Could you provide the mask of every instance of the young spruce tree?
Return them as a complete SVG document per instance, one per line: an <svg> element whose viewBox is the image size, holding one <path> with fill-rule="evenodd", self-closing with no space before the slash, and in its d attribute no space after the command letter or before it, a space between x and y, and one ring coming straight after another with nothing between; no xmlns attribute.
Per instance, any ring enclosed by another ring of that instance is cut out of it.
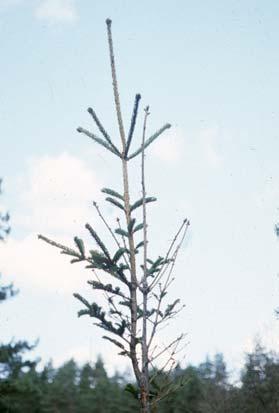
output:
<svg viewBox="0 0 279 413"><path fill-rule="evenodd" d="M139 401L141 413L155 412L158 401L176 387L161 380L155 381L159 377L168 377L175 365L174 359L183 338L183 334L164 346L155 345L154 340L159 328L177 314L182 308L179 299L164 305L168 289L173 280L173 271L177 256L190 222L185 218L173 239L166 253L156 258L151 256L148 241L147 208L148 204L155 202L156 198L147 195L145 183L145 150L164 132L172 126L168 123L146 139L146 129L149 110L148 105L144 110L144 117L141 142L133 142L136 123L141 96L136 94L128 134L124 129L119 96L111 29L111 19L106 20L114 99L121 144L120 148L112 139L99 119L94 109L87 109L102 137L81 127L76 130L86 135L111 153L115 160L120 162L122 167L122 189L121 193L109 188L103 188L102 192L106 195L106 200L119 210L121 218L117 219L117 228L112 228L96 203L93 204L99 216L115 244L115 251L109 251L102 238L88 222L85 226L92 237L95 247L88 250L81 239L76 236L74 249L63 245L42 235L39 238L60 249L62 254L72 256L71 263L84 263L93 273L94 279L88 282L94 290L100 290L106 294L108 311L96 303L87 300L79 294L73 294L85 307L79 311L79 316L87 315L97 320L96 325L107 332L103 337L117 347L119 354L128 357L131 361L136 380L137 386L128 385L126 390L131 392ZM141 157L141 199L131 200L130 194L128 166L132 165L135 157ZM111 284L102 283L102 275L105 271L111 278ZM158 367L158 360L164 355L162 365ZM139 222L135 218L140 210L141 218ZM137 149L131 149L134 143Z"/></svg>

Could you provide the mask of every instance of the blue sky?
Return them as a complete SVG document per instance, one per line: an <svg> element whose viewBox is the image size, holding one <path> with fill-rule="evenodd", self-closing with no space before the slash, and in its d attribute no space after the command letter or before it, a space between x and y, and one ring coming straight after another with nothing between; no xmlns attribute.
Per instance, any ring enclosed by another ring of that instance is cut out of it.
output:
<svg viewBox="0 0 279 413"><path fill-rule="evenodd" d="M72 297L74 290L90 295L85 283L89 276L82 268L72 266L56 252L35 239L38 232L68 242L76 234L83 235L85 221L100 227L91 205L93 199L103 202L98 189L105 185L119 187L118 169L111 157L75 131L77 126L94 127L85 109L92 105L111 132L116 125L113 107L105 25L106 17L112 18L122 104L125 121L129 121L135 93L141 92L143 103L151 106L149 132L168 122L174 126L147 154L148 190L160 200L151 210L152 238L155 253L165 248L180 220L186 216L191 220L191 229L178 263L171 296L180 297L187 307L177 322L169 327L170 335L182 330L188 333L189 344L186 350L186 362L201 362L207 353L223 351L232 368L238 368L242 353L250 349L257 334L268 347L279 349L279 330L273 309L279 304L278 245L273 229L279 216L278 184L279 180L278 161L279 146L278 91L279 82L278 23L279 4L274 1L209 1L158 1L148 2L69 0L0 0L1 76L0 80L1 174L4 178L5 193L0 202L12 212L12 232L9 240L0 250L1 269L6 280L13 280L20 290L18 296L1 307L1 339L6 340L12 336L31 340L41 337L37 352L45 361L51 357L58 363L72 356L84 361L102 352L109 366L123 366L123 360L113 355L113 349L100 339L101 334L88 319L78 320L76 315L79 305ZM140 190L138 172L133 174L133 189L135 196ZM112 211L104 205L105 212L112 217Z"/></svg>

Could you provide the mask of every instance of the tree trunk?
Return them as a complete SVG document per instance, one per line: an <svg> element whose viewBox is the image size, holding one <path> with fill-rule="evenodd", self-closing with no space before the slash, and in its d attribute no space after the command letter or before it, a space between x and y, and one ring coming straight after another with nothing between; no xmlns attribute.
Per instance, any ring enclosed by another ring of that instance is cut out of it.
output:
<svg viewBox="0 0 279 413"><path fill-rule="evenodd" d="M150 407L149 400L149 396L145 386L144 384L141 388L140 399L141 406L140 413L150 413Z"/></svg>

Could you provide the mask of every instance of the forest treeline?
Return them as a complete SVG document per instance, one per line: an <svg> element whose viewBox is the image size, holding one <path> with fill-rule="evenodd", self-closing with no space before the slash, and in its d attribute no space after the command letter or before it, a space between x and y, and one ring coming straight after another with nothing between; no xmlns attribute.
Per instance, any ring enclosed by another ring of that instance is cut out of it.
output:
<svg viewBox="0 0 279 413"><path fill-rule="evenodd" d="M99 357L95 363L79 366L74 360L70 360L58 368L54 368L50 362L43 368L38 369L38 360L33 360L29 355L32 348L28 343L23 341L0 346L0 412L19 413L111 413L131 413L138 410L138 404L134 395L124 389L128 383L126 378L117 373L108 377L103 360ZM190 365L185 368L177 367L171 377L159 375L155 376L152 389L154 393L167 384L171 380L180 387L160 402L158 413L262 413L266 412L275 413L279 412L279 358L275 353L269 352L258 344L253 352L247 355L238 382L233 384L222 354L217 354L212 359L208 358L204 362L197 366Z"/></svg>

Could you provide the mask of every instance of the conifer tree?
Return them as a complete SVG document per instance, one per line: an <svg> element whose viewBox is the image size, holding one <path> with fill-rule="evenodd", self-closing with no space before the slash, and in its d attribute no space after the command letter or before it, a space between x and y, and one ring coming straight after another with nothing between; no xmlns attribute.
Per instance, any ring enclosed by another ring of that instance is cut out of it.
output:
<svg viewBox="0 0 279 413"><path fill-rule="evenodd" d="M189 226L189 221L185 219L174 236L168 250L161 256L153 257L148 242L148 216L147 211L150 204L156 201L155 197L147 194L145 175L145 153L149 146L171 127L168 122L147 137L147 123L150 113L148 105L143 112L144 116L140 143L135 140L135 131L138 115L141 95L136 93L128 132L125 131L121 109L111 28L111 19L106 20L114 99L121 145L119 146L111 137L100 120L94 108L89 108L88 111L101 135L80 127L76 131L87 136L110 153L113 158L121 164L122 172L122 190L118 191L107 187L102 189L107 201L117 209L120 215L115 229L106 219L97 203L93 203L97 213L116 246L114 252L105 244L101 235L88 223L85 226L94 243L94 247L86 247L82 239L77 236L74 237L74 247L69 247L40 234L39 238L60 249L61 253L70 257L72 263L85 263L87 268L92 271L94 279L88 281L93 290L103 292L107 300L108 311L102 306L76 293L74 295L84 306L79 312L79 316L87 315L95 319L96 325L105 331L104 338L117 347L120 355L130 358L138 386L128 385L126 390L139 400L141 413L148 413L156 409L157 402L175 388L175 386L157 386L155 377L165 371L171 372L175 366L175 357L184 337L183 333L163 347L153 344L159 328L175 316L183 307L178 299L170 303L166 302L167 291L173 280L173 269L181 246ZM135 158L141 158L141 199L131 199L128 168L133 167ZM167 356L160 367L155 370L154 367L163 355ZM111 282L105 284L103 274L107 273L111 278Z"/></svg>
<svg viewBox="0 0 279 413"><path fill-rule="evenodd" d="M25 353L34 349L37 344L31 345L26 341L22 340L16 342L13 340L6 344L2 343L0 337L0 412L5 411L13 412L24 411L22 402L18 404L18 400L24 392L26 404L28 401L28 397L33 398L33 401L35 396L29 385L26 384L28 380L24 383L20 380L23 376L29 379L35 370L38 360L31 361L25 358ZM10 231L10 227L9 223L10 217L8 212L0 210L0 242L4 242ZM5 285L0 284L0 304L18 292L14 289L13 284ZM0 179L0 195L2 191L1 189L2 179ZM20 404L20 410L17 410L17 405ZM0 321L0 329L1 327L1 319Z"/></svg>
<svg viewBox="0 0 279 413"><path fill-rule="evenodd" d="M9 224L10 216L8 212L0 210L0 242L1 242L5 241L7 236L10 232L10 226ZM13 289L13 285L1 285L0 283L0 302L5 300L10 296L14 295L15 294L15 290ZM0 179L0 195L2 192L2 179ZM1 273L0 276L1 278Z"/></svg>

